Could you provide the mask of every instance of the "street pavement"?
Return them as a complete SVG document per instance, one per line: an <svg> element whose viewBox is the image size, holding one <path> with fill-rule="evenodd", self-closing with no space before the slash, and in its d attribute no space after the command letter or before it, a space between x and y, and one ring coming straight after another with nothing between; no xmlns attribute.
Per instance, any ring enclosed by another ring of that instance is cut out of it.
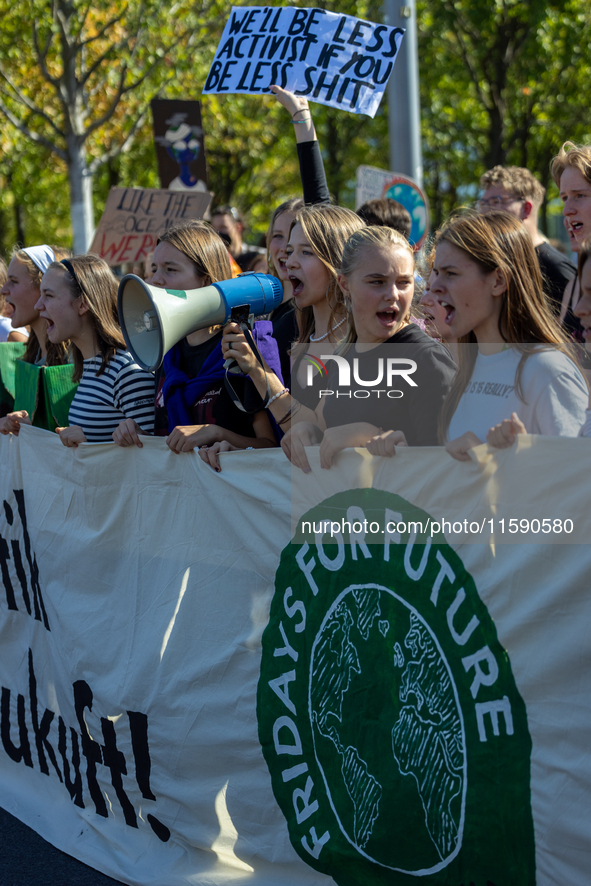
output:
<svg viewBox="0 0 591 886"><path fill-rule="evenodd" d="M31 829L0 807L0 886L111 886L120 882L98 872L52 846Z"/></svg>

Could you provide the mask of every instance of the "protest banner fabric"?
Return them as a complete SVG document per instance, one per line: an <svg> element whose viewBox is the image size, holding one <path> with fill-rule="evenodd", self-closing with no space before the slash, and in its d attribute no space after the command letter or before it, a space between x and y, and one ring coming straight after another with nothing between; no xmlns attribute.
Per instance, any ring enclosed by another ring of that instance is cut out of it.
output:
<svg viewBox="0 0 591 886"><path fill-rule="evenodd" d="M266 94L272 84L317 102L351 112L374 117L392 71L405 30L373 23L347 15L341 15L317 8L303 9L295 7L233 7L223 33L202 92L207 93L235 93Z"/></svg>
<svg viewBox="0 0 591 886"><path fill-rule="evenodd" d="M65 450L56 436L25 426L18 437L1 438L0 609L0 781L3 805L55 845L123 883L156 886L375 884L586 885L591 861L591 763L588 752L591 601L587 589L591 555L587 544L461 544L435 530L427 545L415 544L409 521L471 518L487 499L496 520L510 520L513 502L527 496L541 518L567 512L585 527L587 499L578 466L588 459L589 440L529 438L494 456L483 446L472 464L457 463L440 448L408 449L392 459L372 459L366 451L345 451L330 471L320 470L317 450L310 450L312 473L293 478L282 451L224 453L218 475L193 454L176 456L159 439L145 438L143 450L96 443ZM344 518L358 522L389 518L383 544L367 545L356 526L342 539L319 535L312 544L289 543L297 524Z"/></svg>

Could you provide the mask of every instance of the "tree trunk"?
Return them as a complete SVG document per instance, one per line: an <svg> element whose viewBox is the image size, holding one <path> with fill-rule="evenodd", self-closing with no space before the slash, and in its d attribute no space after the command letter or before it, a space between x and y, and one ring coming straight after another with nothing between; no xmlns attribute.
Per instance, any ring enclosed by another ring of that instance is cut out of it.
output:
<svg viewBox="0 0 591 886"><path fill-rule="evenodd" d="M71 222L73 234L73 250L76 255L85 253L89 250L94 234L94 221L92 187L92 178L88 171L84 145L79 143L78 137L71 133L68 138L68 147L69 161L68 168L70 191L70 200Z"/></svg>

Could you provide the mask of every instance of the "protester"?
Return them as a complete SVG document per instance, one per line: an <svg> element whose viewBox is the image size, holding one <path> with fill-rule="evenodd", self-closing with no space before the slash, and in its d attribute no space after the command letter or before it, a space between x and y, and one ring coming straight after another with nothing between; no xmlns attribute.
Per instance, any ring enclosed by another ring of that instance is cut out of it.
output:
<svg viewBox="0 0 591 886"><path fill-rule="evenodd" d="M7 278L1 290L1 294L12 311L10 319L12 328L21 330L28 326L29 330L25 352L20 359L29 364L53 366L63 365L69 362L69 342L54 343L47 340L47 322L41 318L35 306L38 300L41 280L51 261L69 256L71 252L64 248L42 245L13 250L7 273ZM0 433L17 435L21 424L31 424L31 419L25 410L17 410L0 419ZM15 403L19 402L19 390L16 391Z"/></svg>
<svg viewBox="0 0 591 886"><path fill-rule="evenodd" d="M375 226L361 229L352 235L345 246L338 280L349 314L347 335L336 352L350 363L357 361L359 377L375 379L378 355L383 359L383 351L374 352L379 345L397 346L390 353L392 357L416 362L412 384L400 399L371 397L360 399L341 399L330 395L322 398L316 410L315 421L295 423L282 442L282 447L292 462L306 473L311 470L304 448L320 441L320 467L330 468L337 453L346 448L363 446L384 428L401 430L413 445L436 445L439 410L454 376L456 367L447 350L411 322L411 309L414 292L414 254L407 240L392 228ZM333 370L331 365L324 387L332 391L338 388L338 366Z"/></svg>
<svg viewBox="0 0 591 886"><path fill-rule="evenodd" d="M583 337L585 341L591 341L591 261L587 260L591 257L591 237L580 244L578 274L581 296L575 308L576 315L580 318L583 329ZM487 442L496 448L507 448L514 443L517 435L526 434L527 430L523 422L517 413L513 412L510 417L504 420L490 429L487 435ZM591 399L586 413L585 422L580 432L580 436L591 437Z"/></svg>
<svg viewBox="0 0 591 886"><path fill-rule="evenodd" d="M222 451L229 449L262 448L276 445L271 424L258 395L249 380L234 375L232 382L240 399L254 414L242 412L234 404L224 385L225 372L221 346L222 330L216 327L197 330L178 343L165 355L163 367L156 380L156 434L168 433L166 442L174 453L187 452L199 447L202 458L218 470L217 456L209 461L208 449L215 443L223 443ZM171 228L160 237L153 255L150 282L155 287L194 290L231 277L230 261L223 243L207 222L191 221ZM112 438L120 445L142 445L139 436L149 430L135 421L122 422ZM277 349L270 337L270 323L257 324L262 337L269 345L268 357L275 356L275 368L279 371Z"/></svg>
<svg viewBox="0 0 591 886"><path fill-rule="evenodd" d="M429 283L431 291L447 310L446 322L452 334L458 338L458 371L441 410L439 438L453 457L463 461L469 459L469 449L485 440L489 429L520 408L527 432L576 437L583 422L588 398L587 384L572 355L572 345L552 314L543 295L540 271L530 237L523 225L508 213L496 211L486 215L468 214L449 221L436 236L436 254ZM374 454L393 455L395 443L405 443L397 431L367 445Z"/></svg>
<svg viewBox="0 0 591 886"><path fill-rule="evenodd" d="M0 343L7 342L25 342L28 338L28 332L26 328L22 327L18 329L13 328L10 318L13 312L11 307L7 305L2 290L4 288L7 278L7 268L5 263L0 257Z"/></svg>
<svg viewBox="0 0 591 886"><path fill-rule="evenodd" d="M219 205L211 211L211 225L226 244L229 252L242 271L246 270L248 265L257 254L264 254L264 249L244 243L242 237L244 230L244 224L242 216L237 208L229 205Z"/></svg>
<svg viewBox="0 0 591 886"><path fill-rule="evenodd" d="M74 363L72 380L80 382L69 411L69 427L56 429L63 444L68 447L76 447L83 442L111 442L113 431L125 417L135 420L150 431L153 427L154 380L151 375L134 363L132 356L126 350L117 315L117 281L106 262L97 256L89 254L51 263L42 280L40 294L36 307L42 319L48 323L47 334L49 341L55 343L71 341Z"/></svg>
<svg viewBox="0 0 591 886"><path fill-rule="evenodd" d="M410 236L412 221L410 214L404 206L392 198L379 198L367 201L357 209L357 214L368 226L385 226L390 227L399 232L408 240Z"/></svg>
<svg viewBox="0 0 591 886"><path fill-rule="evenodd" d="M564 289L568 282L576 276L576 269L565 256L552 247L538 229L538 215L546 190L527 168L496 166L481 176L480 185L484 192L477 204L479 211L504 210L521 220L531 237L539 263L544 291L556 316L560 315ZM575 317L570 314L565 319L565 327L569 332L581 330Z"/></svg>
<svg viewBox="0 0 591 886"><path fill-rule="evenodd" d="M13 329L30 327L30 332L25 353L22 359L26 362L42 365L61 365L68 362L68 342L56 344L47 341L47 323L40 317L35 305L39 297L39 290L42 277L52 261L66 257L71 254L68 249L42 245L13 250L6 281L0 293L13 310L11 321Z"/></svg>
<svg viewBox="0 0 591 886"><path fill-rule="evenodd" d="M587 145L578 146L568 140L562 146L559 152L553 159L551 165L552 177L559 190L563 205L563 213L572 251L578 254L584 241L591 236L591 146ZM563 296L560 316L567 319L575 308L579 298L578 280L575 276L572 281L566 285Z"/></svg>
<svg viewBox="0 0 591 886"><path fill-rule="evenodd" d="M293 289L298 327L298 341L302 346L322 342L322 348L333 346L346 335L347 313L337 281L345 243L352 234L363 226L362 221L351 210L326 204L321 204L301 210L294 219L289 233L286 267ZM303 359L304 351L298 355L291 372L291 391L266 369L260 367L237 324L229 324L225 330L223 341L225 356L236 359L243 372L248 373L260 394L264 395L268 383L272 397L269 403L269 408L281 428L285 430L290 427L292 416L304 408L302 413L313 419L313 412L318 402L318 383L323 381L317 374L313 386L306 385L308 365ZM291 320L287 316L281 321L287 323Z"/></svg>
<svg viewBox="0 0 591 886"><path fill-rule="evenodd" d="M467 449L485 439L489 429L512 412L520 410L528 432L564 436L576 436L583 422L588 393L586 382L571 356L567 338L552 315L543 296L539 268L529 235L522 225L506 212L493 212L483 216L469 215L450 221L437 235L435 261L429 287L448 312L446 322L459 341L459 371L442 410L440 433L451 455L461 460L468 459Z"/></svg>

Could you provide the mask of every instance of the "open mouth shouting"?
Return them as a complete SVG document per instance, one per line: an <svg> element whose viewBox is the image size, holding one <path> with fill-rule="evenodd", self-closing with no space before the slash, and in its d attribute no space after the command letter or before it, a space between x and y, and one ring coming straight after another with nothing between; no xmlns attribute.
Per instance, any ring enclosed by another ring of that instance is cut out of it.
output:
<svg viewBox="0 0 591 886"><path fill-rule="evenodd" d="M448 326L452 323L455 316L455 307L449 303L444 300L438 299L439 302L446 311L446 315L444 321Z"/></svg>
<svg viewBox="0 0 591 886"><path fill-rule="evenodd" d="M389 328L397 324L399 314L399 310L397 306L377 312L377 317L382 326Z"/></svg>
<svg viewBox="0 0 591 886"><path fill-rule="evenodd" d="M289 275L289 279L292 285L293 295L295 297L300 294L303 289L304 284L300 279L292 275Z"/></svg>

